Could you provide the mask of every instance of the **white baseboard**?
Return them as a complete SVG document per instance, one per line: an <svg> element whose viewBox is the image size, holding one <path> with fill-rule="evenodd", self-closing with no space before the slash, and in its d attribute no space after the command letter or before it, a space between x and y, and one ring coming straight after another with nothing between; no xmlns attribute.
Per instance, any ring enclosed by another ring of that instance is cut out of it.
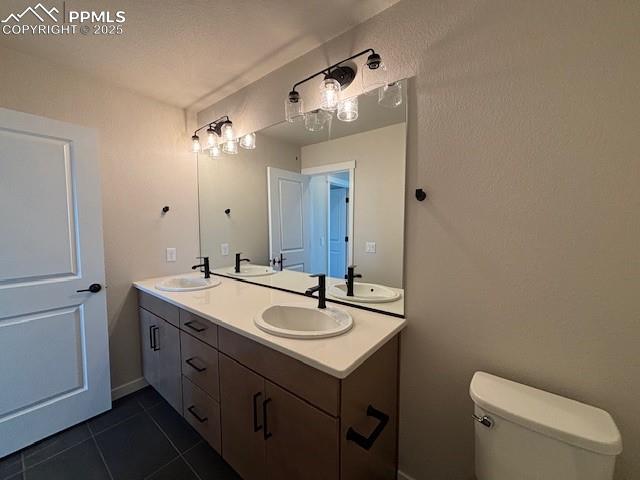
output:
<svg viewBox="0 0 640 480"><path fill-rule="evenodd" d="M141 389L148 385L147 381L142 377L139 378L114 388L111 390L112 401L116 400Z"/></svg>
<svg viewBox="0 0 640 480"><path fill-rule="evenodd" d="M416 480L412 477L399 470L398 471L398 477L397 475L398 480Z"/></svg>

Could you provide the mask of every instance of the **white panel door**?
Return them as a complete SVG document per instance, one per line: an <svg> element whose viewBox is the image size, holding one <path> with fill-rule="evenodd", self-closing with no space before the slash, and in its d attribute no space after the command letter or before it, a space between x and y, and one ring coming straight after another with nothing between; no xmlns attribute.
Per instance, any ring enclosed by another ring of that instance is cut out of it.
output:
<svg viewBox="0 0 640 480"><path fill-rule="evenodd" d="M347 216L348 212L347 193L347 187L329 184L329 222L328 220L329 230L328 235L329 239L329 276L342 279L346 275L347 261L347 253L348 223Z"/></svg>
<svg viewBox="0 0 640 480"><path fill-rule="evenodd" d="M97 135L94 130L35 116L0 108L0 390L0 457L111 408L109 357L105 291L79 292L93 284L104 285L104 263Z"/></svg>
<svg viewBox="0 0 640 480"><path fill-rule="evenodd" d="M306 223L307 211L309 177L301 174L275 168L268 167L269 234L270 238L270 258L276 258L282 253L284 257L283 267L291 270L304 271L308 261L308 246L307 235L308 227Z"/></svg>

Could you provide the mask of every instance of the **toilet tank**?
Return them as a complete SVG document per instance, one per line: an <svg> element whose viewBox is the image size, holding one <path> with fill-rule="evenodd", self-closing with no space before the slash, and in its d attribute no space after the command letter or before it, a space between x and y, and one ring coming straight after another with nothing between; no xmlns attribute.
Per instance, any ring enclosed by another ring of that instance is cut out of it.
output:
<svg viewBox="0 0 640 480"><path fill-rule="evenodd" d="M474 402L475 432L475 463L477 480L612 480L616 456L622 451L621 436L611 416L604 410L482 372L475 372L470 387L470 395Z"/></svg>

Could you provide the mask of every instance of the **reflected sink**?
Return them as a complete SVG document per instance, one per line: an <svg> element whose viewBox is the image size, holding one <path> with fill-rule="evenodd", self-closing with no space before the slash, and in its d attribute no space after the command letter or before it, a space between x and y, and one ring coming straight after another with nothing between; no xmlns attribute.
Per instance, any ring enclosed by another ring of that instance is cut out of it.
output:
<svg viewBox="0 0 640 480"><path fill-rule="evenodd" d="M277 273L278 272L269 266L256 265L252 265L242 265L239 273L236 273L234 267L229 267L226 271L226 273L232 276L243 277L254 277L270 275Z"/></svg>
<svg viewBox="0 0 640 480"><path fill-rule="evenodd" d="M189 276L179 276L168 278L155 285L158 290L173 292L183 292L203 290L220 285L221 281L219 278L212 277L207 279L208 278Z"/></svg>
<svg viewBox="0 0 640 480"><path fill-rule="evenodd" d="M278 336L290 338L309 339L327 338L344 334L353 327L353 319L349 313L339 308L329 307L322 309L300 305L273 305L260 312L254 319L256 326L266 332Z"/></svg>
<svg viewBox="0 0 640 480"><path fill-rule="evenodd" d="M354 296L347 296L347 285L341 283L330 286L327 292L332 297L342 300L365 303L384 303L396 301L401 297L400 293L386 287L377 284L363 283L356 282L354 285Z"/></svg>

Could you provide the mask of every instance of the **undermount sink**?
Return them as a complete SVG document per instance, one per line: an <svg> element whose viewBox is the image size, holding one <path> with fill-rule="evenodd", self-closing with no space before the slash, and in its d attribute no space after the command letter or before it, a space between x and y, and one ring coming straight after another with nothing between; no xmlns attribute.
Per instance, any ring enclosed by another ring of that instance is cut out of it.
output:
<svg viewBox="0 0 640 480"><path fill-rule="evenodd" d="M270 275L277 273L278 272L269 266L255 265L242 265L239 273L235 272L235 268L230 266L227 270L227 274L232 276L243 277L254 277Z"/></svg>
<svg viewBox="0 0 640 480"><path fill-rule="evenodd" d="M158 290L173 292L182 292L203 290L220 285L221 281L220 279L212 277L208 278L189 276L179 276L168 278L155 285Z"/></svg>
<svg viewBox="0 0 640 480"><path fill-rule="evenodd" d="M401 297L400 293L383 286L375 284L355 282L354 285L354 296L347 296L347 285L341 283L330 286L327 293L331 296L338 299L355 302L370 303L384 303L396 301Z"/></svg>
<svg viewBox="0 0 640 480"><path fill-rule="evenodd" d="M322 309L300 305L273 305L261 311L254 319L256 326L265 332L281 337L305 339L316 339L337 336L345 333L353 327L353 319L349 313L339 308L329 307Z"/></svg>

